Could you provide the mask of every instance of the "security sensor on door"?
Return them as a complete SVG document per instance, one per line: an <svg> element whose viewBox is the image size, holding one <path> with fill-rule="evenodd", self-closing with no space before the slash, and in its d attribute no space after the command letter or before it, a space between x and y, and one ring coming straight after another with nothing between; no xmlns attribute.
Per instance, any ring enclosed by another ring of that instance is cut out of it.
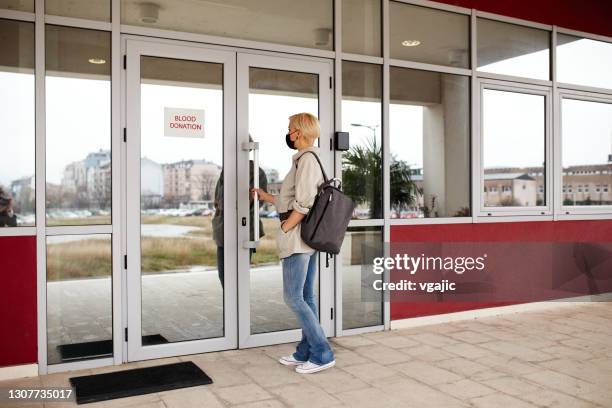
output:
<svg viewBox="0 0 612 408"><path fill-rule="evenodd" d="M336 131L335 134L334 148L338 151L348 151L350 147L349 137L349 133L347 132L342 132Z"/></svg>

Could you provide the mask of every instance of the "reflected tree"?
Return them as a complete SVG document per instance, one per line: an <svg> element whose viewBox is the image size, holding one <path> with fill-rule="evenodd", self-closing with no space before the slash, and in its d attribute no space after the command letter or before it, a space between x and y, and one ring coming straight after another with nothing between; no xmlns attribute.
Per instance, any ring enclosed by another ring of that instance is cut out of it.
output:
<svg viewBox="0 0 612 408"><path fill-rule="evenodd" d="M364 204L369 205L369 212L370 218L383 218L382 191L383 172L382 147L374 136L364 145L353 146L343 157L343 171L342 175L344 192L358 204ZM390 184L391 207L400 210L416 206L421 192L411 177L412 173L409 165L404 161L398 160L392 154L390 166Z"/></svg>
<svg viewBox="0 0 612 408"><path fill-rule="evenodd" d="M343 171L342 176L344 192L358 205L363 204L369 205L369 212L370 218L383 218L382 197L382 149L374 136L363 145L354 146L343 155L342 164Z"/></svg>
<svg viewBox="0 0 612 408"><path fill-rule="evenodd" d="M418 206L418 199L422 194L422 189L418 187L416 183L412 178L413 171L412 170L407 162L402 160L397 160L396 155L391 155L390 172L390 194L391 208L399 212Z"/></svg>

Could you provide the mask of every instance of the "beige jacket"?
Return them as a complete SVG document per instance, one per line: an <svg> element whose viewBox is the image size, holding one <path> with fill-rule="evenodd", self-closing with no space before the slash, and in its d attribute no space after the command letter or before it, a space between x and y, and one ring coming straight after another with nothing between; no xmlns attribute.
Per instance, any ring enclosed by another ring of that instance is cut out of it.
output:
<svg viewBox="0 0 612 408"><path fill-rule="evenodd" d="M284 179L279 194L275 198L277 212L282 213L291 210L297 211L303 214L307 214L312 206L319 187L323 182L324 178L319 165L315 157L310 153L299 159L308 150L319 153L319 147L309 147L293 155L291 169ZM301 224L299 224L287 232L283 232L279 224L277 232L277 245L279 258L285 258L296 253L314 253L314 249L305 244L301 237ZM296 161L300 159L298 165L296 170Z"/></svg>

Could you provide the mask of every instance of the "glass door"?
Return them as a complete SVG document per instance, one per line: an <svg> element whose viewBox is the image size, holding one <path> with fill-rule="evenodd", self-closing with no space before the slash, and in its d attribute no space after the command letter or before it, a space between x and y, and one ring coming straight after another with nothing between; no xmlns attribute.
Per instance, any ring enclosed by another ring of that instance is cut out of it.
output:
<svg viewBox="0 0 612 408"><path fill-rule="evenodd" d="M236 220L235 207L235 157L236 147L235 117L236 53L196 47L127 39L126 44L126 89L127 257L126 261L127 279L128 328L126 332L129 360L139 360L233 348L237 347L236 273Z"/></svg>
<svg viewBox="0 0 612 408"><path fill-rule="evenodd" d="M276 248L276 234L279 222L278 215L274 207L250 200L249 188L255 184L273 194L278 194L283 179L292 164L292 156L296 151L289 149L285 143L289 115L306 111L318 117L321 125L320 150L327 174L332 174L332 157L330 147L332 132L332 113L331 64L310 59L293 59L259 55L238 54L237 83L237 106L238 124L237 133L238 225L239 337L239 347L251 347L299 340L301 333L297 319L283 301L282 269ZM319 260L318 294L320 320L329 337L333 334L333 268L324 255Z"/></svg>

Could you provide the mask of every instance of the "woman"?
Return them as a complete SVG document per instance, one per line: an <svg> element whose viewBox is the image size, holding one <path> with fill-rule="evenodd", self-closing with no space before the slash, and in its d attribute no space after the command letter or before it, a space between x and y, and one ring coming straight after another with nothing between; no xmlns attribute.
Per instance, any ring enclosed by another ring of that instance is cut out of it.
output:
<svg viewBox="0 0 612 408"><path fill-rule="evenodd" d="M280 229L277 233L277 244L279 256L282 260L283 278L283 293L285 302L295 314L302 329L302 339L293 355L280 358L279 363L286 365L296 366L296 372L305 374L317 372L333 367L335 363L333 352L318 319L315 291L315 283L317 268L317 252L305 244L300 236L301 222L312 207L319 186L324 180L322 172L316 158L310 151L318 155L318 148L313 145L319 137L320 131L318 119L309 113L300 113L289 117L289 133L285 136L288 147L299 150L292 158L292 168L283 180L279 195L274 196L260 189L252 189L262 200L275 205L281 221Z"/></svg>

